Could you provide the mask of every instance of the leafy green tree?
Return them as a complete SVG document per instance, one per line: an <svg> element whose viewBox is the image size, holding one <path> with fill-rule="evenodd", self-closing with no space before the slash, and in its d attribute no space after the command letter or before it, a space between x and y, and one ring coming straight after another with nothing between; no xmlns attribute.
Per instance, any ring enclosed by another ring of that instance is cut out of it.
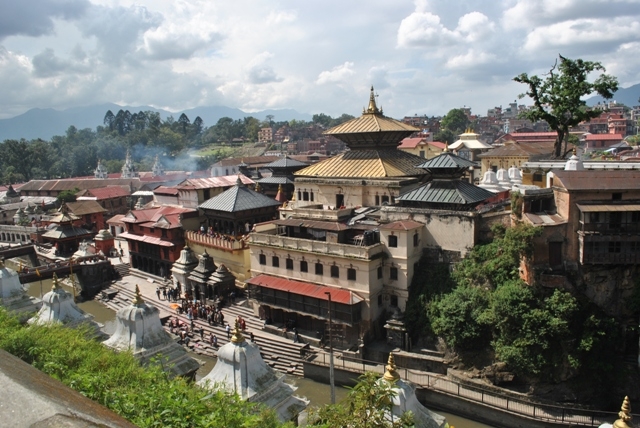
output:
<svg viewBox="0 0 640 428"><path fill-rule="evenodd" d="M437 141L449 144L451 144L455 141L457 136L455 133L448 129L441 129L439 132L434 135L434 141Z"/></svg>
<svg viewBox="0 0 640 428"><path fill-rule="evenodd" d="M455 134L459 134L465 131L470 122L465 112L461 109L452 109L442 118L441 123L441 128L451 131Z"/></svg>
<svg viewBox="0 0 640 428"><path fill-rule="evenodd" d="M73 189L61 191L56 198L59 204L63 202L67 203L68 202L75 202L76 200L76 194L81 190L77 187Z"/></svg>
<svg viewBox="0 0 640 428"><path fill-rule="evenodd" d="M616 77L605 74L605 68L598 62L584 61L580 59L572 60L559 55L560 63L556 62L544 79L536 75L530 76L524 73L514 77L514 81L525 84L529 87L528 91L519 97L529 96L534 102L533 107L521 113L521 117L534 121L545 120L557 134L553 155L556 159L564 156L562 146L564 141L564 154L567 150L567 138L571 127L599 116L602 112L598 110L589 109L582 97L595 93L606 99L611 99L618 88L618 82ZM592 82L588 82L589 75L593 72L603 72Z"/></svg>
<svg viewBox="0 0 640 428"><path fill-rule="evenodd" d="M106 127L110 130L114 130L115 115L113 114L111 110L108 110L105 115L103 122Z"/></svg>
<svg viewBox="0 0 640 428"><path fill-rule="evenodd" d="M320 114L314 114L312 117L312 122L323 126L326 128L328 128L333 120L330 116L323 113L318 113Z"/></svg>
<svg viewBox="0 0 640 428"><path fill-rule="evenodd" d="M395 428L414 427L413 418L410 413L406 413L400 418L392 421L389 415L392 407L392 400L395 394L390 383L379 381L379 374L368 372L359 377L359 381L356 386L352 388L344 402L323 407L318 412L312 412L309 418L311 426L316 426L330 428L338 427L361 428Z"/></svg>
<svg viewBox="0 0 640 428"><path fill-rule="evenodd" d="M187 133L187 129L191 122L185 113L183 113L179 116L178 123L181 128L183 134L186 135Z"/></svg>

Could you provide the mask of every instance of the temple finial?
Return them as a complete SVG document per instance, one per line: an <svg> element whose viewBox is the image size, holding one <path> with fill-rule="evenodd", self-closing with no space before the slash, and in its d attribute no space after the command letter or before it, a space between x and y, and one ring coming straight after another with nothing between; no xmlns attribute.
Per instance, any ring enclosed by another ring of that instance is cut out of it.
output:
<svg viewBox="0 0 640 428"><path fill-rule="evenodd" d="M231 338L231 342L235 344L243 343L245 340L243 335L242 334L238 320L236 320L235 323L235 328L233 334Z"/></svg>
<svg viewBox="0 0 640 428"><path fill-rule="evenodd" d="M394 381L400 378L399 374L397 373L396 368L394 357L392 352L389 353L388 363L386 367L386 371L383 377L385 380L390 381Z"/></svg>
<svg viewBox="0 0 640 428"><path fill-rule="evenodd" d="M55 291L61 288L59 284L59 281L56 273L54 271L53 276L53 281L51 291Z"/></svg>
<svg viewBox="0 0 640 428"><path fill-rule="evenodd" d="M443 153L445 153L449 152L449 146L447 142L445 142L445 146L443 150Z"/></svg>
<svg viewBox="0 0 640 428"><path fill-rule="evenodd" d="M375 98L374 88L375 87L371 86L370 98L368 108L362 112L364 113L377 114L381 113L379 109L378 109L376 105Z"/></svg>
<svg viewBox="0 0 640 428"><path fill-rule="evenodd" d="M618 415L619 419L614 422L613 427L616 428L631 428L631 425L628 423L632 420L630 402L628 396L625 396L621 408L621 410Z"/></svg>
<svg viewBox="0 0 640 428"><path fill-rule="evenodd" d="M144 303L144 301L141 295L140 290L138 285L136 283L135 290L135 296L133 300L133 304L135 305L139 305Z"/></svg>

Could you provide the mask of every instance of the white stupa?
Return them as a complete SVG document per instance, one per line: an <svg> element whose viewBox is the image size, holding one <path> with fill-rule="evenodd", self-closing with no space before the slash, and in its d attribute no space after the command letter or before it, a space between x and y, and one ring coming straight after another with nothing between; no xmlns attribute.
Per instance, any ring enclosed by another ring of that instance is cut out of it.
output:
<svg viewBox="0 0 640 428"><path fill-rule="evenodd" d="M406 412L410 410L413 414L415 427L436 428L444 428L448 426L445 417L441 415L431 411L420 403L415 393L415 386L401 379L396 370L393 354L390 352L385 374L378 382L389 382L395 394L392 399L393 403L391 411L394 420L400 417ZM391 414L387 419L392 420Z"/></svg>
<svg viewBox="0 0 640 428"><path fill-rule="evenodd" d="M572 155L566 163L565 166L564 170L567 171L580 171L584 170L584 165L581 159L577 156L577 152L575 148L573 149L573 153Z"/></svg>
<svg viewBox="0 0 640 428"><path fill-rule="evenodd" d="M117 325L114 334L103 343L107 346L119 351L130 351L143 364L149 364L153 358L158 357L165 371L175 376L193 377L200 364L187 354L186 350L181 346L163 329L160 320L158 308L144 302L140 294L139 288L136 284L136 295L131 305L119 309L116 314Z"/></svg>
<svg viewBox="0 0 640 428"><path fill-rule="evenodd" d="M93 321L93 316L86 313L76 305L72 294L64 290L59 284L57 275L54 272L52 290L45 294L42 299L42 306L38 313L27 322L31 324L41 325L61 323L70 327L74 327L84 323L90 325L95 331L96 335L100 335L100 326Z"/></svg>
<svg viewBox="0 0 640 428"><path fill-rule="evenodd" d="M483 179L480 182L478 186L493 193L497 193L501 192L505 190L499 184L496 174L493 170L489 170L484 173Z"/></svg>
<svg viewBox="0 0 640 428"><path fill-rule="evenodd" d="M216 364L209 374L200 380L198 384L206 388L221 386L229 392L238 394L244 400L260 403L273 409L282 421L294 420L307 406L310 401L293 395L297 388L284 382L284 375L277 372L266 364L262 358L258 346L254 343L247 344L236 322L235 330L230 342L219 349L217 354L218 360Z"/></svg>
<svg viewBox="0 0 640 428"><path fill-rule="evenodd" d="M0 259L0 305L10 312L21 316L29 314L33 312L37 312L40 307L41 303L40 299L35 298L28 295L19 280L18 272L6 267L3 259Z"/></svg>
<svg viewBox="0 0 640 428"><path fill-rule="evenodd" d="M518 168L514 165L508 170L508 174L511 181L514 185L518 184L522 184L522 174L519 168Z"/></svg>
<svg viewBox="0 0 640 428"><path fill-rule="evenodd" d="M500 168L496 173L496 177L498 181L499 186L505 189L511 189L513 184L510 179L508 172L506 169Z"/></svg>

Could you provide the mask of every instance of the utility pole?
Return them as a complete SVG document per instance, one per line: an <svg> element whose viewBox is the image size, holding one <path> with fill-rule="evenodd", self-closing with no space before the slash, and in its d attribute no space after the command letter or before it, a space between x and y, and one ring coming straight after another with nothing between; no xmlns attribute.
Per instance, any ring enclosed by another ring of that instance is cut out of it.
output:
<svg viewBox="0 0 640 428"><path fill-rule="evenodd" d="M332 324L331 305L332 299L331 301L331 296L330 292L324 292L328 296L329 316L329 336L330 358L330 382L331 400L331 404L335 404L335 391L334 370L334 359L332 341Z"/></svg>

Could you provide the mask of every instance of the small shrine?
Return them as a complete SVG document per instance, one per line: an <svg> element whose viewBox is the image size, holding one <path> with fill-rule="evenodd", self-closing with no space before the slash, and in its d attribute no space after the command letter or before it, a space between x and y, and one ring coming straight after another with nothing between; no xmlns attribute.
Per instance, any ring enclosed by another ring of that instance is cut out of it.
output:
<svg viewBox="0 0 640 428"><path fill-rule="evenodd" d="M415 427L436 428L443 428L448 426L445 417L428 409L420 403L415 393L415 385L401 379L396 369L393 353L389 353L388 363L384 375L378 382L389 382L394 393L392 400L393 401L391 412L387 417L390 421L401 417L405 412L410 411L413 413L414 423Z"/></svg>
<svg viewBox="0 0 640 428"><path fill-rule="evenodd" d="M397 307L396 307L391 317L384 326L387 333L387 344L391 346L399 348L406 351L409 351L407 329L404 320L404 316Z"/></svg>
<svg viewBox="0 0 640 428"><path fill-rule="evenodd" d="M108 229L103 229L98 232L94 238L95 249L97 253L102 252L103 255L110 255L115 248L114 243L114 237Z"/></svg>
<svg viewBox="0 0 640 428"><path fill-rule="evenodd" d="M83 240L92 240L93 233L82 228L74 226L73 222L81 219L69 211L67 205L63 203L55 216L50 219L50 225L47 231L41 235L43 242L53 244L56 250L55 256L61 256L73 254L79 248L80 244Z"/></svg>
<svg viewBox="0 0 640 428"><path fill-rule="evenodd" d="M4 307L9 312L20 314L22 316L38 311L40 307L41 303L40 299L35 298L28 295L20 282L18 273L12 269L8 268L4 265L4 260L0 258L0 306Z"/></svg>
<svg viewBox="0 0 640 428"><path fill-rule="evenodd" d="M178 259L173 264L171 271L175 281L175 285L179 288L180 292L193 289L188 278L191 273L198 265L198 260L189 246L185 245L181 251Z"/></svg>
<svg viewBox="0 0 640 428"><path fill-rule="evenodd" d="M28 323L38 325L45 325L61 323L69 327L76 327L82 324L89 325L94 332L96 336L101 334L99 325L93 321L93 316L86 313L76 305L72 294L64 290L60 285L56 273L54 272L52 289L42 297L42 306L39 311L35 316L28 320Z"/></svg>
<svg viewBox="0 0 640 428"><path fill-rule="evenodd" d="M196 372L199 367L199 363L187 354L186 350L175 341L164 329L160 320L158 308L145 302L142 297L138 286L136 284L135 296L131 305L119 309L116 314L116 329L113 335L105 341L104 345L118 351L130 351L141 364L147 365L154 362L155 358L160 358L163 370L174 376L180 376L188 378L194 378Z"/></svg>
<svg viewBox="0 0 640 428"><path fill-rule="evenodd" d="M108 170L101 163L100 159L98 159L97 167L94 171L94 178L99 179L105 179L109 178L108 175Z"/></svg>
<svg viewBox="0 0 640 428"><path fill-rule="evenodd" d="M243 400L262 404L273 409L281 421L296 421L299 413L303 411L309 404L309 400L293 395L297 388L284 382L284 375L277 372L265 363L256 344L246 342L237 322L230 342L219 349L217 354L218 360L216 364L209 374L196 383L201 386L207 388L216 388L221 387L227 391L236 394Z"/></svg>
<svg viewBox="0 0 640 428"><path fill-rule="evenodd" d="M211 274L207 283L212 294L212 296L226 296L235 290L235 278L232 273L228 270L224 264L221 264L215 272Z"/></svg>
<svg viewBox="0 0 640 428"><path fill-rule="evenodd" d="M126 178L124 179L140 177L133 163L130 152L131 151L127 150L125 161L125 162L122 168L121 178Z"/></svg>
<svg viewBox="0 0 640 428"><path fill-rule="evenodd" d="M198 258L198 264L188 277L187 287L185 289L185 293L189 295L196 300L203 300L214 297L210 287L208 286L207 282L211 274L215 272L217 268L213 260L206 251Z"/></svg>

